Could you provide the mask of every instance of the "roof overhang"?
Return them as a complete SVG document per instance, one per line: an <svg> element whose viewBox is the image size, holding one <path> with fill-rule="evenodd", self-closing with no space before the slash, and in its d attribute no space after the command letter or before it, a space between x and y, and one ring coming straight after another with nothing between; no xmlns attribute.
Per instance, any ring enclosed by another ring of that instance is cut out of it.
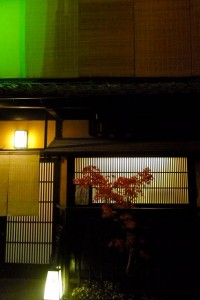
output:
<svg viewBox="0 0 200 300"><path fill-rule="evenodd" d="M56 155L85 155L89 156L94 155L102 155L104 152L107 155L137 155L141 156L148 155L164 155L181 156L185 156L192 155L193 157L200 154L200 141L181 141L177 142L173 141L155 141L153 142L126 140L108 139L90 138L72 139L66 138L61 139L54 139L52 142L44 152L45 154Z"/></svg>
<svg viewBox="0 0 200 300"><path fill-rule="evenodd" d="M133 78L106 78L96 79L92 79L38 80L25 79L27 80L8 79L0 80L0 119L9 119L16 118L16 115L29 119L34 118L38 118L43 119L47 117L54 119L58 118L65 119L86 119L93 118L97 112L102 115L113 113L117 110L121 113L126 113L131 110L142 116L151 112L160 113L161 110L174 110L181 102L182 110L186 107L186 111L196 112L196 108L200 94L200 78Z"/></svg>

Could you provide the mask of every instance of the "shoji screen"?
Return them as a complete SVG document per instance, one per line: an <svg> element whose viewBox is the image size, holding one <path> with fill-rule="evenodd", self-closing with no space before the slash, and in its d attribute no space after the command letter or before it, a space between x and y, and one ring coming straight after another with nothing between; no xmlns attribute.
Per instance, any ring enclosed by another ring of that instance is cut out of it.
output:
<svg viewBox="0 0 200 300"><path fill-rule="evenodd" d="M115 178L124 177L129 178L137 173L142 171L144 168L148 167L153 175L153 180L143 188L143 196L139 196L136 201L136 204L142 204L146 205L153 204L165 205L172 204L172 205L179 204L189 204L188 181L187 158L183 157L111 157L99 157L93 158L76 158L75 163L75 178L81 178L83 168L89 166L97 166L105 176L109 176L111 181ZM93 188L93 204L94 202L95 188Z"/></svg>

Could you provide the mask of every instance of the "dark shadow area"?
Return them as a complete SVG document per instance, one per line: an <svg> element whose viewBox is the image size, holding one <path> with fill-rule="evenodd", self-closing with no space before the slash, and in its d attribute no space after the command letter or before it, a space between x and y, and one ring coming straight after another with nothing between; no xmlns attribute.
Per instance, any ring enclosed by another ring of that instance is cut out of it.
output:
<svg viewBox="0 0 200 300"><path fill-rule="evenodd" d="M109 239L109 235L113 228L108 224L102 223L97 209L81 208L67 211L67 216L68 222L67 231L69 250L67 260L73 258L76 268L70 271L69 280L72 286L86 280L107 280L120 285L121 291L130 295L134 294L137 300L145 296L149 299L188 300L198 300L200 296L198 284L199 280L199 256L197 228L197 220L193 213L186 210L166 209L160 210L142 210L137 211L137 219L139 226L139 234L145 239L150 258L148 261L140 260L133 266L133 272L127 275L125 272L125 267L127 263L127 255L112 250L106 246Z"/></svg>
<svg viewBox="0 0 200 300"><path fill-rule="evenodd" d="M37 265L13 264L2 264L0 271L0 299L5 300L20 300L24 299L29 300L42 300L43 296L45 283L48 266Z"/></svg>

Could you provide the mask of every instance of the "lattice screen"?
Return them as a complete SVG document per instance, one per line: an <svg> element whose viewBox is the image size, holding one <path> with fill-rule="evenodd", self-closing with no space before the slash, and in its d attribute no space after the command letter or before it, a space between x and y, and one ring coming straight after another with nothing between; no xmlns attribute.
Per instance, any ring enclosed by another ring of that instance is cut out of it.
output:
<svg viewBox="0 0 200 300"><path fill-rule="evenodd" d="M54 168L54 163L50 162L40 162L40 174L39 197L39 216L25 216L7 217L6 242L6 246L5 263L15 263L38 264L49 264L50 262L52 251L52 234L53 212L53 190Z"/></svg>
<svg viewBox="0 0 200 300"><path fill-rule="evenodd" d="M93 158L75 158L75 178L82 178L82 169L87 166L95 166L99 168L104 175L113 175L117 178L121 176L129 178L129 177L134 175L138 172L141 172L144 168L148 167L153 175L153 179L151 183L143 188L143 196L139 196L136 203L148 205L149 204L189 204L188 183L188 177L187 158L183 157L111 157L101 157ZM95 195L95 188L93 188L92 195L93 203L95 203L94 197Z"/></svg>

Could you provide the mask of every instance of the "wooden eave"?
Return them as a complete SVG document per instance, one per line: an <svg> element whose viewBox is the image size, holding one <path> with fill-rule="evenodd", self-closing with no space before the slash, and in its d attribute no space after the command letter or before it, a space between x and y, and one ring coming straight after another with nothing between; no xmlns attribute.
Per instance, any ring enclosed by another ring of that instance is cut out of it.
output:
<svg viewBox="0 0 200 300"><path fill-rule="evenodd" d="M185 156L195 156L200 154L200 141L148 141L141 141L108 139L94 138L64 138L60 139L54 139L49 146L45 149L44 154L58 154L85 155L90 156L91 154L96 155L102 154L111 155L137 155L141 156L146 155L162 155Z"/></svg>

